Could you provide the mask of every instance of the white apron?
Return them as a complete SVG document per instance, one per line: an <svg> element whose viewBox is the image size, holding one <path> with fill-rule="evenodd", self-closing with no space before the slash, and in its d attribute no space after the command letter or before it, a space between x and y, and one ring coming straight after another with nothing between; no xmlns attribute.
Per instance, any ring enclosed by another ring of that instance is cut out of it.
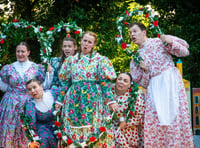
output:
<svg viewBox="0 0 200 148"><path fill-rule="evenodd" d="M176 73L173 68L170 68L166 70L159 75L151 78L148 88L148 94L149 92L151 96L150 97L152 100L153 108L156 110L158 117L160 123L158 124L162 126L165 125L169 125L173 122L176 117L178 113L179 104L178 87L177 88L178 83L178 79Z"/></svg>

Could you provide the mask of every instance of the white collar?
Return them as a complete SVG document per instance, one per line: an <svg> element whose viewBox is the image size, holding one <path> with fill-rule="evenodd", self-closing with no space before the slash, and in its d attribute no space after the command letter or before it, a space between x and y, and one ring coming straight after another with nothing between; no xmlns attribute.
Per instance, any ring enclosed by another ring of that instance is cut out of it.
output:
<svg viewBox="0 0 200 148"><path fill-rule="evenodd" d="M21 62L17 61L13 63L14 66L16 70L20 75L23 79L24 74L29 68L33 62L32 62L28 60L27 60L23 62Z"/></svg>
<svg viewBox="0 0 200 148"><path fill-rule="evenodd" d="M35 99L33 101L35 104L35 106L39 111L44 113L52 109L54 101L54 99L50 91L46 91L48 92L43 92L43 97L40 99L39 100Z"/></svg>

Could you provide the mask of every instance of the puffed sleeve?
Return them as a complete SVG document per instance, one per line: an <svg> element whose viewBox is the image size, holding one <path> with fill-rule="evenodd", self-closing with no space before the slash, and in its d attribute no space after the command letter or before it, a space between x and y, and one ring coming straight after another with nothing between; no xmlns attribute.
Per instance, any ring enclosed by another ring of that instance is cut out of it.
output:
<svg viewBox="0 0 200 148"><path fill-rule="evenodd" d="M188 51L189 46L187 42L184 40L177 37L170 35L166 35L172 39L172 45L167 45L163 48L166 50L171 54L176 56L179 57L184 57L189 55L189 49Z"/></svg>
<svg viewBox="0 0 200 148"><path fill-rule="evenodd" d="M141 124L142 120L144 116L145 104L143 95L139 94L138 93L137 99L134 106L135 110L133 114L130 118L128 124L127 122L127 126L132 126Z"/></svg>
<svg viewBox="0 0 200 148"><path fill-rule="evenodd" d="M36 111L35 104L31 101L29 101L26 105L26 107L25 116L30 118L31 119L29 127L30 126L32 126L35 132L36 132L36 120L37 122L36 115Z"/></svg>
<svg viewBox="0 0 200 148"><path fill-rule="evenodd" d="M50 89L52 90L50 90L52 95L54 99L54 101L57 101L58 95L59 97L60 89L56 86L55 85Z"/></svg>
<svg viewBox="0 0 200 148"><path fill-rule="evenodd" d="M9 82L9 78L8 71L9 65L5 65L0 72L0 90L5 91L3 92L7 91L9 84L8 86Z"/></svg>
<svg viewBox="0 0 200 148"><path fill-rule="evenodd" d="M99 79L101 87L102 93L105 99L105 103L107 104L109 102L114 101L113 96L111 84L111 80L117 79L116 78L116 74L113 66L111 62L107 57L103 56L102 55L102 59L99 61L98 66L98 71Z"/></svg>
<svg viewBox="0 0 200 148"><path fill-rule="evenodd" d="M147 73L143 72L145 71L143 70L139 67L140 66L136 64L133 59L132 59L130 63L130 73L132 77L134 82L145 88L147 88L149 83L150 78L150 74L149 72Z"/></svg>
<svg viewBox="0 0 200 148"><path fill-rule="evenodd" d="M12 65L7 65L3 66L3 67L0 72L0 76L3 82L8 84L9 82L9 73L8 72L11 66Z"/></svg>

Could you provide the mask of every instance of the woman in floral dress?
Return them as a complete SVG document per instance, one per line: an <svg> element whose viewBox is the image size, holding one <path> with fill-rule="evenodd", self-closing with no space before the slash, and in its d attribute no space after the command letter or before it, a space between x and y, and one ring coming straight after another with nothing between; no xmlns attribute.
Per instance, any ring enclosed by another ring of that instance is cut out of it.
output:
<svg viewBox="0 0 200 148"><path fill-rule="evenodd" d="M61 85L61 82L58 77L58 74L63 63L65 59L66 58L70 56L75 54L77 49L77 44L75 39L71 37L66 37L63 39L62 46L62 53L61 57L57 57L51 58L50 63L51 67L52 66L54 70L53 80L52 85L54 85L58 87L62 86Z"/></svg>
<svg viewBox="0 0 200 148"><path fill-rule="evenodd" d="M73 142L73 144L78 143L85 143L87 140L87 145L94 143L96 143L98 138L100 138L103 133L104 132L108 133L104 140L100 140L98 144L93 147L113 147L113 136L109 132L113 131L108 129L105 124L105 118L107 115L107 108L106 103L111 100L113 100L113 97L110 80L117 78L112 64L108 58L97 53L93 49L97 42L97 37L95 33L91 32L85 32L81 40L81 52L73 56L68 57L63 64L59 74L59 78L64 81L66 81L69 88L65 96L63 104L65 104L63 110L65 113L64 122L65 120L65 132L70 138ZM60 95L64 94L62 91Z"/></svg>
<svg viewBox="0 0 200 148"><path fill-rule="evenodd" d="M143 96L139 93L136 99L131 96L130 97L130 92L135 90L131 87L132 76L128 73L120 73L116 81L116 83L112 85L112 90L114 95L115 101L116 101L118 105L118 109L116 113L117 114L117 118L113 120L113 127L114 131L116 148L135 148L142 147L143 145L143 127L144 121L143 123L144 115L144 104L145 104ZM128 119L128 115L131 115L129 119ZM127 120L129 122L126 122L126 118ZM126 114L124 113L129 112ZM130 101L132 100L133 102Z"/></svg>
<svg viewBox="0 0 200 148"><path fill-rule="evenodd" d="M27 140L21 125L19 113L23 113L23 109L24 105L30 98L26 89L26 82L33 78L37 78L43 82L44 89L50 87L52 80L54 74L47 72L46 79L45 78L45 70L43 66L35 63L28 60L28 58L30 51L26 42L21 42L16 48L16 53L17 61L9 65L5 65L0 72L0 89L5 92L5 93L0 103L0 147L10 148L27 147L26 140ZM52 71L52 67L48 67L48 71Z"/></svg>
<svg viewBox="0 0 200 148"><path fill-rule="evenodd" d="M137 83L147 89L146 102L144 130L144 146L148 148L159 148L163 147L168 148L176 147L187 148L193 148L194 146L190 120L189 113L187 97L185 91L183 83L182 78L178 70L175 66L171 54L180 57L189 56L188 45L183 39L169 35L162 35L160 39L158 38L147 38L146 33L146 28L143 24L139 23L131 23L129 27L130 27L130 35L133 42L139 46L139 54L143 60L138 66L132 59L130 64L131 72L134 82ZM167 43L166 45L163 43Z"/></svg>
<svg viewBox="0 0 200 148"><path fill-rule="evenodd" d="M35 129L34 132L40 139L40 148L57 148L57 141L56 136L52 133L54 133L53 124L55 118L53 105L57 97L58 93L58 89L53 89L45 91L43 91L43 88L39 81L37 79L33 79L27 82L27 89L30 95L33 99L26 104L26 116L30 117L31 118L31 122L29 126L32 126L33 129Z"/></svg>

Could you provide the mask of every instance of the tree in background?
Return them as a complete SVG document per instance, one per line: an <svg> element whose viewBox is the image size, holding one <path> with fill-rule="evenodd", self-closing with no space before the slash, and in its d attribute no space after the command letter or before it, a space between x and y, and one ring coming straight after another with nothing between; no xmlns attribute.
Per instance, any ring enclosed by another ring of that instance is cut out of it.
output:
<svg viewBox="0 0 200 148"><path fill-rule="evenodd" d="M142 5L151 4L154 9L159 12L160 16L159 20L159 24L160 26L166 34L171 34L177 36L178 36L184 39L188 42L190 46L189 50L191 54L187 57L181 59L183 63L184 74L184 78L191 81L192 85L192 87L199 87L200 85L200 63L199 65L200 57L199 59L200 53L200 35L199 37L200 31L200 20L200 11L199 7L198 0L161 0L162 1L154 0L134 0L137 2ZM177 58L174 58L175 61L177 61Z"/></svg>
<svg viewBox="0 0 200 148"><path fill-rule="evenodd" d="M117 17L127 9L133 1L129 0L111 0L107 1L103 0L31 0L2 0L0 4L5 7L0 7L0 18L1 22L10 22L15 18L22 18L31 22L34 22L39 25L46 26L46 30L61 21L66 22L70 20L76 21L77 25L81 27L84 31L89 30L96 32L98 35L98 45L96 49L102 54L109 57L113 63L116 71L129 71L129 63L130 59L122 50L117 44L115 40L117 29L116 23ZM173 34L187 40L190 45L190 56L182 59L184 67L184 77L192 82L193 87L200 87L199 59L199 52L200 42L199 35L200 29L198 29L200 24L199 20L200 16L198 7L197 0L185 1L187 0L164 0L160 1L154 0L134 0L142 5L151 4L154 9L159 12L159 24L165 34ZM36 62L40 62L39 53L39 49L40 49L38 41L29 37L29 34L26 34L20 38L28 41L32 49L31 57ZM62 31L56 35L56 39L53 45L53 56L59 56L60 47L62 39L65 35L65 31ZM15 55L13 53L14 51L15 43L11 42L10 49L9 47L10 55L5 56L4 60L7 64L7 60ZM9 12L8 18L4 15ZM175 62L178 59L174 57ZM15 59L13 57L10 62Z"/></svg>

